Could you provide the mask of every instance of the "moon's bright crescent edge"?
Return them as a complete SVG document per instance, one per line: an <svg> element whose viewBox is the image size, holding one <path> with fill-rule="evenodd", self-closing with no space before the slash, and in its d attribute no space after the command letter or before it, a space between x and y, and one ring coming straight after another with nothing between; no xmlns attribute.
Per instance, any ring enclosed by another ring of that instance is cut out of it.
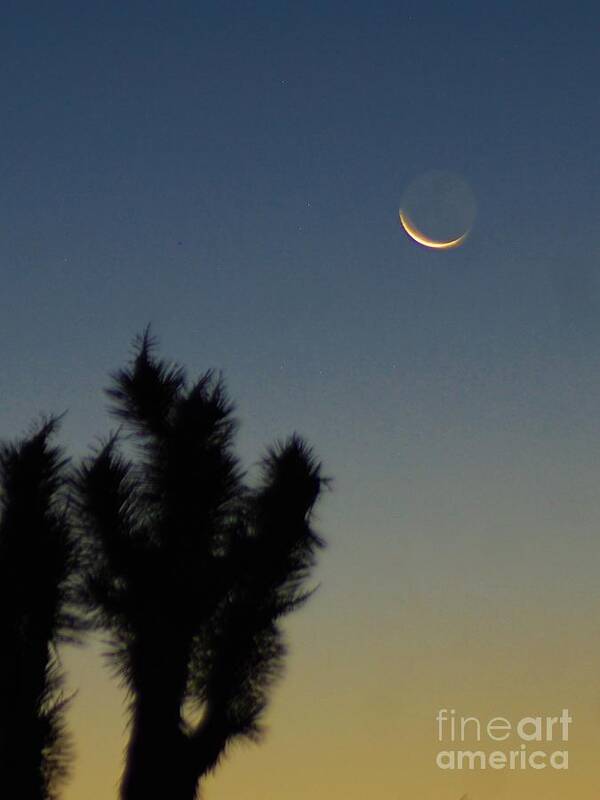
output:
<svg viewBox="0 0 600 800"><path fill-rule="evenodd" d="M451 249L457 247L465 241L469 231L467 231L459 237L455 239L446 241L439 241L431 239L426 236L416 228L401 209L399 215L400 221L407 234L416 242L424 246L435 249Z"/></svg>

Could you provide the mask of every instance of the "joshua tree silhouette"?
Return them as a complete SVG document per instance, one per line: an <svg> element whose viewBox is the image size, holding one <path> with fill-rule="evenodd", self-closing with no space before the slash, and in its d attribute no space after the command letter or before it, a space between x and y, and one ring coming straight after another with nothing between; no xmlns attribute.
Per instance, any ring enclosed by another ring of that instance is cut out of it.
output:
<svg viewBox="0 0 600 800"><path fill-rule="evenodd" d="M78 468L75 483L80 523L86 547L87 576L84 599L97 628L111 633L110 660L129 691L131 728L121 789L122 800L146 800L150 797L189 800L195 797L202 777L215 767L232 741L258 737L270 687L282 670L285 648L279 621L311 595L304 588L318 549L324 544L311 525L313 508L326 482L310 449L297 435L269 450L262 463L262 480L258 489L246 486L232 444L236 426L223 382L209 371L190 386L182 369L155 358L155 343L147 332L136 340L133 362L113 376L113 386L107 391L123 427ZM119 444L124 441L136 445L131 457L124 457Z"/></svg>
<svg viewBox="0 0 600 800"><path fill-rule="evenodd" d="M75 549L68 524L63 492L65 462L59 449L50 446L49 441L57 425L56 419L43 424L38 431L19 444L0 444L0 633L3 642L0 651L0 798L18 797L24 800L49 800L56 797L56 788L66 776L71 754L64 727L64 710L68 701L61 692L62 678L56 647L63 641L75 641L82 624L69 609L75 563Z"/></svg>

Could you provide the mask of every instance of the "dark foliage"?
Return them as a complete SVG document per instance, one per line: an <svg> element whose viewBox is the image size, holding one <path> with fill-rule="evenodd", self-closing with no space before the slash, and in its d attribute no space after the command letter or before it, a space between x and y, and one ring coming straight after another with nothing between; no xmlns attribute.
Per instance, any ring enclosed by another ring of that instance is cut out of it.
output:
<svg viewBox="0 0 600 800"><path fill-rule="evenodd" d="M257 490L246 486L232 447L235 430L233 411L222 381L209 371L189 386L182 368L157 360L149 333L138 339L132 364L116 374L109 395L123 429L82 465L76 476L79 515L87 549L85 600L98 628L111 633L110 659L129 691L131 702L131 733L122 788L123 800L152 797L194 798L201 777L214 767L233 740L257 737L271 684L281 671L285 649L279 620L307 599L305 585L321 541L311 527L311 514L324 482L310 449L297 436L272 449L264 459L261 485ZM135 444L133 457L124 457L119 439L126 445Z"/></svg>
<svg viewBox="0 0 600 800"><path fill-rule="evenodd" d="M47 800L56 797L57 788L66 776L70 757L70 748L64 725L64 712L68 701L61 690L63 682L57 650L61 642L76 640L83 625L71 609L76 552L69 526L63 492L65 462L59 449L50 446L49 441L56 428L56 420L51 420L23 442L0 445L0 634L3 638L0 653L0 797L18 797L27 800Z"/></svg>

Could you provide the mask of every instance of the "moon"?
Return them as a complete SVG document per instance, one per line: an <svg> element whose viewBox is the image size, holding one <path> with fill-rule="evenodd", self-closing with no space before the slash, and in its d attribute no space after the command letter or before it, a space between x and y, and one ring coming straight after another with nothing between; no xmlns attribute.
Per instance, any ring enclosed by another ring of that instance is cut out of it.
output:
<svg viewBox="0 0 600 800"><path fill-rule="evenodd" d="M468 230L459 237L449 240L436 240L427 236L416 227L401 208L399 214L400 221L405 231L413 240L422 245L429 248L441 250L453 249L461 245L467 237L469 232Z"/></svg>

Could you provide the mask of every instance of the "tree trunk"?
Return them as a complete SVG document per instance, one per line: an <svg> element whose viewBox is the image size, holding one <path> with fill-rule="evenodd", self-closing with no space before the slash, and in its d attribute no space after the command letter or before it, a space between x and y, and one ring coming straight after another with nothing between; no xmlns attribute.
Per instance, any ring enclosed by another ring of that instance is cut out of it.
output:
<svg viewBox="0 0 600 800"><path fill-rule="evenodd" d="M137 709L134 715L133 728L128 747L124 772L122 777L120 795L122 800L195 800L197 787L197 773L192 768L191 752L187 737L180 729L179 724L169 723L163 715Z"/></svg>

